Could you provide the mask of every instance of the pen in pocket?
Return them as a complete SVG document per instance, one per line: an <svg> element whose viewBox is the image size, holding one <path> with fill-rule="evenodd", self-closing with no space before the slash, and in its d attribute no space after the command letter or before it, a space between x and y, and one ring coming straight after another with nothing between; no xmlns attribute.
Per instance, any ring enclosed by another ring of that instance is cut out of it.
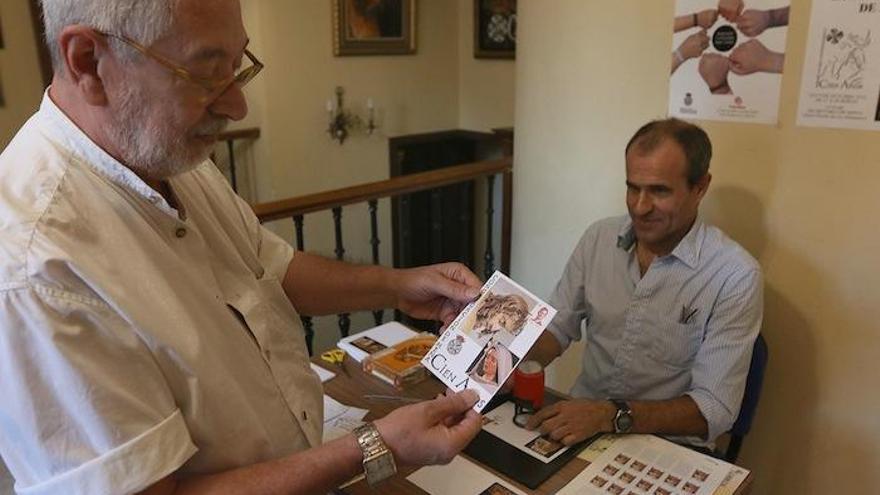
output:
<svg viewBox="0 0 880 495"><path fill-rule="evenodd" d="M684 324L690 323L692 319L696 314L698 312L698 308L691 309L683 305L682 308L679 323Z"/></svg>

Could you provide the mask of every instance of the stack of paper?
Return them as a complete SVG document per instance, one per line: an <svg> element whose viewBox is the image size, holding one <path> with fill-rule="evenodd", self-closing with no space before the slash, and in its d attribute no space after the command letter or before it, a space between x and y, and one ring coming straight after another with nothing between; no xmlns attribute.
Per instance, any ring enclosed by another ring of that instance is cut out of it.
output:
<svg viewBox="0 0 880 495"><path fill-rule="evenodd" d="M467 494L482 495L519 495L523 493L512 485L473 463L460 456L456 456L450 464L441 466L433 466L425 467L411 474L407 479L425 491L433 495Z"/></svg>
<svg viewBox="0 0 880 495"><path fill-rule="evenodd" d="M325 369L313 363L310 363L312 370L316 372L320 379L322 383L323 383L335 377L335 373Z"/></svg>
<svg viewBox="0 0 880 495"><path fill-rule="evenodd" d="M323 442L325 443L348 434L363 423L363 417L370 411L351 406L345 405L325 394L324 397L324 417Z"/></svg>

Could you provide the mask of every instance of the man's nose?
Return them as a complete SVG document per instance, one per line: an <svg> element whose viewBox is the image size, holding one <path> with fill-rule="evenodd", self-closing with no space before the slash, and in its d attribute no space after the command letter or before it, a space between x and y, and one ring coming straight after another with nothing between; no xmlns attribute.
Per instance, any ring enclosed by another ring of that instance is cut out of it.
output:
<svg viewBox="0 0 880 495"><path fill-rule="evenodd" d="M232 84L219 95L210 106L210 111L219 116L225 117L233 121L239 121L245 118L248 112L248 106L242 88L237 84Z"/></svg>
<svg viewBox="0 0 880 495"><path fill-rule="evenodd" d="M649 195L644 192L640 192L636 199L633 209L635 214L639 215L643 215L649 213L653 208L653 203Z"/></svg>

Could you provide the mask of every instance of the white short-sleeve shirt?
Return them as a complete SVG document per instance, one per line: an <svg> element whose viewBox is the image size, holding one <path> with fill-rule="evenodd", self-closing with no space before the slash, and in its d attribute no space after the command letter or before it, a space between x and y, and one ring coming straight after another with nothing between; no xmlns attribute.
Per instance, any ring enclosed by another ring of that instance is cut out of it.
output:
<svg viewBox="0 0 880 495"><path fill-rule="evenodd" d="M320 444L323 411L321 383L310 368L300 320L279 284L294 253L288 244L264 228L209 161L169 182L183 209L177 211L133 173L98 147L53 104L47 93L38 112L26 123L0 157L0 453L16 479L15 490L22 494L82 494L127 493L142 490L172 472L209 473L263 461Z"/></svg>

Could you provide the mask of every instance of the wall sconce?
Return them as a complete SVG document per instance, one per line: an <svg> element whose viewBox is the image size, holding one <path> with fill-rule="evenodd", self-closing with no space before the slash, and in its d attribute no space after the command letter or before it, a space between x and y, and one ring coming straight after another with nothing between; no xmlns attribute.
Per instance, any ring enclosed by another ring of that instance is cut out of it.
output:
<svg viewBox="0 0 880 495"><path fill-rule="evenodd" d="M351 111L344 108L344 88L337 86L335 90L336 101L335 103L331 100L327 100L326 108L329 121L327 131L331 138L337 140L341 146L351 133L363 129L367 135L371 135L377 127L374 118L374 104L372 98L367 98L367 105L368 115L365 123L363 118Z"/></svg>

